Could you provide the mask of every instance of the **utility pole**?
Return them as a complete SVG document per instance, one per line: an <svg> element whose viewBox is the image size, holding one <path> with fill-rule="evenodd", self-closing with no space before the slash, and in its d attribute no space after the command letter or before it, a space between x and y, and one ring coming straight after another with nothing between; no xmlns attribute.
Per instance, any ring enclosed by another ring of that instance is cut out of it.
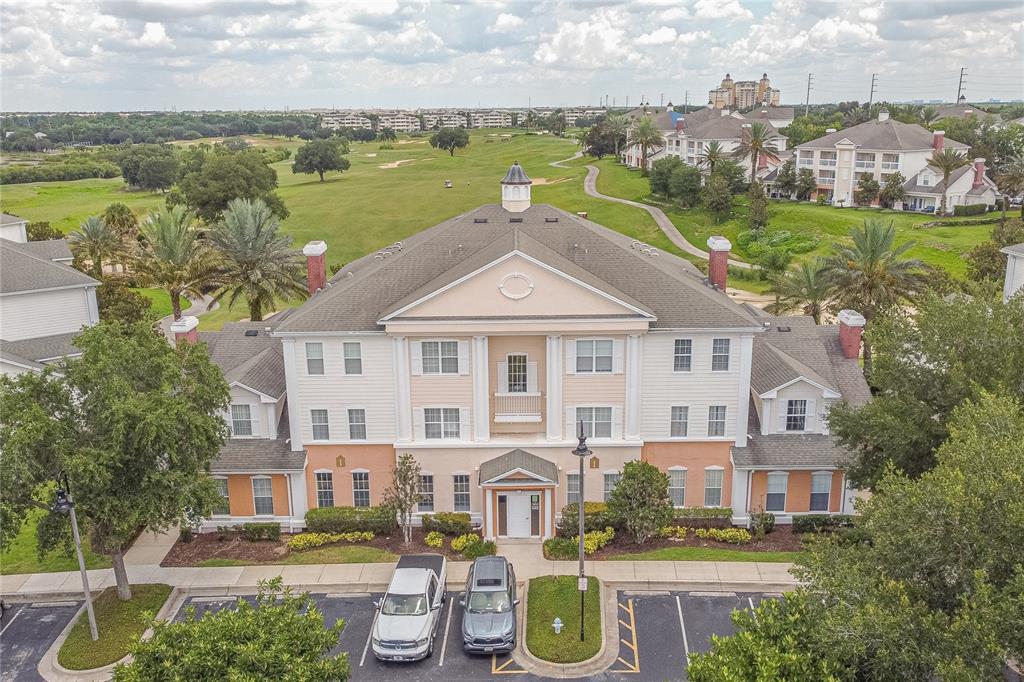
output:
<svg viewBox="0 0 1024 682"><path fill-rule="evenodd" d="M660 96L660 105L658 106L664 106L664 93L661 93Z"/></svg>
<svg viewBox="0 0 1024 682"><path fill-rule="evenodd" d="M625 105L628 110L629 104L629 96L627 95L625 99Z"/></svg>
<svg viewBox="0 0 1024 682"><path fill-rule="evenodd" d="M689 91L690 90L686 90L684 94L684 112L688 113Z"/></svg>
<svg viewBox="0 0 1024 682"><path fill-rule="evenodd" d="M873 103L874 97L877 87L877 72L872 74L871 86L868 105L868 111L870 115L870 110Z"/></svg>
<svg viewBox="0 0 1024 682"><path fill-rule="evenodd" d="M966 76L966 67L961 67L958 85L958 90L956 99L954 103L959 104L960 99L962 95L964 80Z"/></svg>
<svg viewBox="0 0 1024 682"><path fill-rule="evenodd" d="M813 79L813 74L809 72L808 77L806 94L805 105L805 116L809 116L809 100L810 92L812 87Z"/></svg>

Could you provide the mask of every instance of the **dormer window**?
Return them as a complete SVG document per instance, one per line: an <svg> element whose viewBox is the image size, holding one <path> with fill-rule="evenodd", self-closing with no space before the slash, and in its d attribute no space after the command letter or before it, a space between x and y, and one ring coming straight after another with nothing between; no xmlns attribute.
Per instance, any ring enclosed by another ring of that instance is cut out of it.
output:
<svg viewBox="0 0 1024 682"><path fill-rule="evenodd" d="M931 173L923 172L919 177L919 184L922 186L931 186L932 184L933 177Z"/></svg>
<svg viewBox="0 0 1024 682"><path fill-rule="evenodd" d="M786 427L786 431L804 431L806 427L807 409L807 400L788 400L787 406Z"/></svg>
<svg viewBox="0 0 1024 682"><path fill-rule="evenodd" d="M245 437L253 435L253 424L251 406L247 404L231 404L231 429L233 437Z"/></svg>

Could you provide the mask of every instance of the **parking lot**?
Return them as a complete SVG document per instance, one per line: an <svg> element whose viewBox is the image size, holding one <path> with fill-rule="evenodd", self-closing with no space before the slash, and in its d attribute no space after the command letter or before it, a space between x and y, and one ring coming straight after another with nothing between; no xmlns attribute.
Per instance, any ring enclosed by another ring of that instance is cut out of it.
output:
<svg viewBox="0 0 1024 682"><path fill-rule="evenodd" d="M43 680L36 670L38 662L78 611L83 602L68 602L29 604L9 604L0 621L0 679L4 682Z"/></svg>

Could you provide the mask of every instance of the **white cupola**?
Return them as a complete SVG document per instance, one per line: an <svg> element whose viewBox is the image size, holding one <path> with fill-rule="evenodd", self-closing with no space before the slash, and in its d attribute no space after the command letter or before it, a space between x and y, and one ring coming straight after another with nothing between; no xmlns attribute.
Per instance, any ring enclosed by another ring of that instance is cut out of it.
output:
<svg viewBox="0 0 1024 682"><path fill-rule="evenodd" d="M531 189L532 181L526 174L516 160L508 171L505 177L500 181L502 186L502 207L509 212L523 212L531 206Z"/></svg>

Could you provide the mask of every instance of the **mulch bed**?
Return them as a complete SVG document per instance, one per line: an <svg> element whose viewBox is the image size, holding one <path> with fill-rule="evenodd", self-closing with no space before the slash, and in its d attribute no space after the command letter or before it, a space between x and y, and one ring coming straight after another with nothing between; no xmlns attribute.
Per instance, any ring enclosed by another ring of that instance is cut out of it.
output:
<svg viewBox="0 0 1024 682"><path fill-rule="evenodd" d="M166 567L193 566L207 559L229 559L271 564L282 563L283 559L291 553L286 545L292 534L282 533L279 541L265 541L251 542L240 538L237 533L208 532L195 535L192 541L186 543L180 540L174 544L160 565ZM388 537L378 536L368 543L351 543L355 546L371 546L395 554L442 553L450 560L463 560L460 554L453 552L450 548L451 537L446 537L445 545L441 548L428 547L424 542L425 535L420 528L414 528L411 543L406 545L400 532ZM346 546L350 543L339 543L339 546Z"/></svg>
<svg viewBox="0 0 1024 682"><path fill-rule="evenodd" d="M684 540L675 540L655 537L638 546L626 533L617 531L614 539L610 543L587 558L597 560L606 559L612 556L639 551L647 551L670 547L702 547L754 552L767 551L800 551L802 547L802 536L793 532L789 527L778 527L762 539L754 539L751 543L744 545L730 544L697 537L692 528Z"/></svg>

